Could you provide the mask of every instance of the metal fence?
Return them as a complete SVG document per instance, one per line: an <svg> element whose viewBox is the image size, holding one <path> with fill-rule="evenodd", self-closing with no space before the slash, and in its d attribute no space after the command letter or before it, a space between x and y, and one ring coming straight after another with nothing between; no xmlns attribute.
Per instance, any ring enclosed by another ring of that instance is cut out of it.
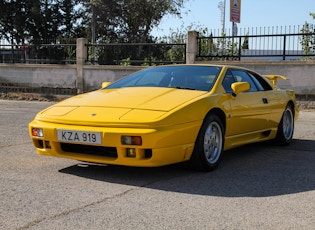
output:
<svg viewBox="0 0 315 230"><path fill-rule="evenodd" d="M88 52L86 64L111 65L157 65L166 64L185 63L186 57L186 44L148 43L112 43L108 44L87 44ZM4 44L0 42L0 63L14 63L37 64L76 64L76 43L68 44L55 43L55 44L23 45L18 45Z"/></svg>
<svg viewBox="0 0 315 230"><path fill-rule="evenodd" d="M88 58L87 63L103 65L150 65L172 64L179 63L185 63L186 57L186 44L180 43L114 43L108 44L88 44Z"/></svg>
<svg viewBox="0 0 315 230"><path fill-rule="evenodd" d="M75 40L67 40L63 41L53 40L46 40L44 41L39 41L34 44L9 44L4 41L0 41L0 63L14 63L37 64L76 64L76 44Z"/></svg>
<svg viewBox="0 0 315 230"><path fill-rule="evenodd" d="M223 31L219 29L209 31L210 36L200 36L198 39L198 45L199 49L196 60L290 60L313 59L315 55L315 49L314 45L315 41L315 27L312 25L308 25L308 30L305 30L305 26L298 26L242 28L238 30L237 35L235 30L229 29ZM185 63L186 57L186 43L177 44L167 43L122 43L94 44L88 43L87 48L88 52L86 64L111 65L157 65L162 64ZM18 45L5 42L0 40L0 63L26 63L49 64L76 64L76 40L55 40L36 41L32 44L27 45L23 44ZM313 31L313 33L306 33L304 31Z"/></svg>
<svg viewBox="0 0 315 230"><path fill-rule="evenodd" d="M217 30L210 31L212 36L204 36L198 38L198 47L199 47L197 56L198 60L290 60L313 59L315 55L313 44L315 40L315 33L305 33L304 27L295 26L297 27L269 27L245 29L241 29L239 35L233 35L231 30L229 30L224 32ZM314 32L314 26L310 26L309 30Z"/></svg>
<svg viewBox="0 0 315 230"><path fill-rule="evenodd" d="M315 32L311 34L290 34L268 35L256 35L236 36L204 37L199 37L198 39L199 51L197 57L201 60L300 60L304 58L312 59L315 55L315 51L304 52L306 51L301 49L301 37L306 36L315 36Z"/></svg>

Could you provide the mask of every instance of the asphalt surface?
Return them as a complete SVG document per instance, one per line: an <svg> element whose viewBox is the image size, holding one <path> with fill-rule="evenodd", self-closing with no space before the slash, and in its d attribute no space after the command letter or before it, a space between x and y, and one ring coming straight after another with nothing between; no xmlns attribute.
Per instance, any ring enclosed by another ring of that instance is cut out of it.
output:
<svg viewBox="0 0 315 230"><path fill-rule="evenodd" d="M133 168L90 164L69 160L37 155L28 135L27 125L38 111L52 104L47 102L7 101L0 99L0 229L147 229L290 229L315 229L315 111L302 111L296 124L294 139L291 145L284 147L273 146L268 143L255 144L225 152L222 164L216 171L205 173L190 171L180 164L157 168Z"/></svg>

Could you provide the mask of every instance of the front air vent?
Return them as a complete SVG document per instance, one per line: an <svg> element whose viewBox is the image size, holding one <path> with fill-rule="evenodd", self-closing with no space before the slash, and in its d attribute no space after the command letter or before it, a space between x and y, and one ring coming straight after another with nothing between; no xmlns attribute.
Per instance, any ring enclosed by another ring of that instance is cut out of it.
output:
<svg viewBox="0 0 315 230"><path fill-rule="evenodd" d="M118 157L116 148L114 147L113 147L93 146L89 145L71 144L67 143L60 143L60 148L61 146L62 151L67 152L83 154L97 156L102 156L106 157L117 158Z"/></svg>

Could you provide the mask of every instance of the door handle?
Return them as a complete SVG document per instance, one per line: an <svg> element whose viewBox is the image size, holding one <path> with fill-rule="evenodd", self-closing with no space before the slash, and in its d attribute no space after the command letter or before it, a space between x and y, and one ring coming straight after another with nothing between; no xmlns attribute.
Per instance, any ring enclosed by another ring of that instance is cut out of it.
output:
<svg viewBox="0 0 315 230"><path fill-rule="evenodd" d="M266 98L262 98L262 100L264 104L268 104L268 99Z"/></svg>

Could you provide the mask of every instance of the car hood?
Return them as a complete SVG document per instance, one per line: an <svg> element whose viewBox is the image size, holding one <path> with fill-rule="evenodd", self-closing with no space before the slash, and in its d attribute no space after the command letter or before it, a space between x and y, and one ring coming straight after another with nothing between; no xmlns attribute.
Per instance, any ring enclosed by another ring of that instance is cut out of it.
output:
<svg viewBox="0 0 315 230"><path fill-rule="evenodd" d="M106 90L106 89L96 91L89 93L76 96L59 103L38 114L37 119L44 121L72 124L82 123L86 124L91 123L102 123L137 122L153 122L158 120L166 113L208 92L203 91L187 90L170 88L140 87L129 87L131 88L110 89Z"/></svg>

